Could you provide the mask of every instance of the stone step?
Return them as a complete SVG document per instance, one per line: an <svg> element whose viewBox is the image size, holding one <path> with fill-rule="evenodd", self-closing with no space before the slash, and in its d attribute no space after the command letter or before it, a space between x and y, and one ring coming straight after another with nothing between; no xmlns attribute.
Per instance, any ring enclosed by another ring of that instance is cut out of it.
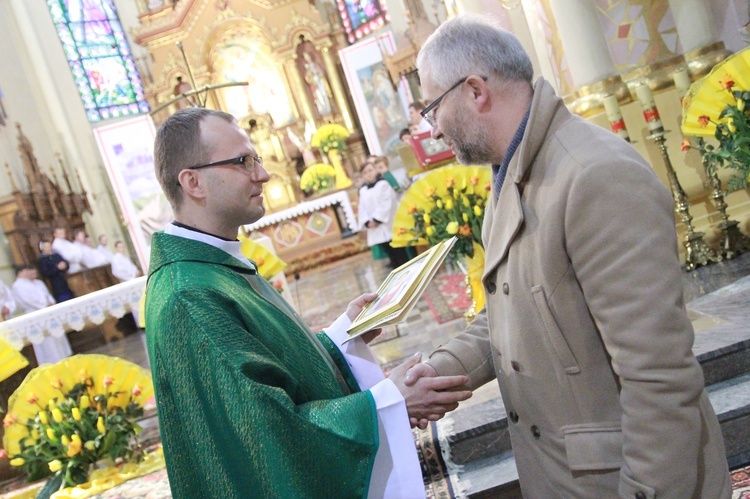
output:
<svg viewBox="0 0 750 499"><path fill-rule="evenodd" d="M474 460L485 458L511 449L510 440L507 430L508 426L504 406L499 396L495 395L487 401L473 405L466 410L459 408L455 413L445 416L451 426L446 439L450 447L453 461L457 464L464 464ZM707 386L721 385L735 378L750 375L750 338L727 345L713 337L714 349L701 353L697 357L703 369ZM697 342L706 346L708 332L697 333Z"/></svg>
<svg viewBox="0 0 750 499"><path fill-rule="evenodd" d="M467 496L474 499L520 497L517 473L507 432L507 422L501 400L490 400L469 408L462 415L460 408L454 415L446 417L444 422L439 423L439 428L453 433L445 439L450 447L449 455L452 462L459 465L458 482L463 486ZM712 385L706 389L718 417L724 439L729 467L733 469L747 464L750 460L750 373ZM501 419L476 425L479 416L492 418L502 413Z"/></svg>

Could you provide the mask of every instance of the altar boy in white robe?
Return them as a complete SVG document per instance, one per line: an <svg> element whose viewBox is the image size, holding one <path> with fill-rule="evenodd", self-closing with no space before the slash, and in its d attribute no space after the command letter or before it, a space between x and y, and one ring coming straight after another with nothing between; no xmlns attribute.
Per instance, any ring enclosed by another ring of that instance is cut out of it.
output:
<svg viewBox="0 0 750 499"><path fill-rule="evenodd" d="M43 309L56 303L44 282L38 279L38 273L36 268L32 266L21 266L17 272L17 278L12 287L13 296L18 306L22 308L25 314ZM72 350L66 336L64 335L58 338L47 335L41 344L32 344L38 365L46 363L55 363L71 355Z"/></svg>

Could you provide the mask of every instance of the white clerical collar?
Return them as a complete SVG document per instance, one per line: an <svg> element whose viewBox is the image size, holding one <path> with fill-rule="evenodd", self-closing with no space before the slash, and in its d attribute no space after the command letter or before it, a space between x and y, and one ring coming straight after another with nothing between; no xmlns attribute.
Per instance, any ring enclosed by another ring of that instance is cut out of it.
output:
<svg viewBox="0 0 750 499"><path fill-rule="evenodd" d="M250 260L241 253L241 242L238 240L232 241L228 241L205 233L176 226L172 223L168 223L164 231L167 234L203 242L224 251L253 269L257 270Z"/></svg>

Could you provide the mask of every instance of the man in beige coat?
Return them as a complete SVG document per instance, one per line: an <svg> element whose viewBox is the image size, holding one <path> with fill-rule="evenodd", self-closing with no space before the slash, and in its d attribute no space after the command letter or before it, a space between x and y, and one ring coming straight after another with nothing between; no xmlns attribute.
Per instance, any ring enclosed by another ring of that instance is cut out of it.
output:
<svg viewBox="0 0 750 499"><path fill-rule="evenodd" d="M436 138L443 138L463 164L493 163L494 196L487 209L483 232L486 260L483 279L488 305L464 333L435 351L427 362L412 369L409 377L468 374L472 390L496 378L500 385L521 485L525 497L729 498L730 484L720 428L705 391L701 369L692 352L694 334L684 307L672 201L668 192L636 150L615 135L570 113L548 83L540 78L532 85L532 66L520 43L510 34L475 18L459 16L442 25L424 44L417 60L424 96L433 104L422 112Z"/></svg>

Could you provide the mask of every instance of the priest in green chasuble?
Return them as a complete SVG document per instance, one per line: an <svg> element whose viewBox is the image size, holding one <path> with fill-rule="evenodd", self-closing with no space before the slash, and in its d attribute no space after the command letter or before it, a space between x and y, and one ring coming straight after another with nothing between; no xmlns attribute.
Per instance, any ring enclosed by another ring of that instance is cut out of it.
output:
<svg viewBox="0 0 750 499"><path fill-rule="evenodd" d="M436 420L471 395L462 388L469 380L464 376L424 378L412 387L403 383L405 372L420 359L415 355L385 378L365 342L377 336L377 330L345 344L347 326L376 294L365 294L352 301L343 315L323 333L312 333L275 289L257 274L255 265L241 254L236 236L241 225L255 222L263 215L262 186L269 178L252 143L230 114L191 107L174 113L160 128L155 143L155 171L175 215L175 221L153 237L146 301L147 340L169 480L174 497L216 498L221 497L337 498L354 497L417 498L426 495L407 413Z"/></svg>

